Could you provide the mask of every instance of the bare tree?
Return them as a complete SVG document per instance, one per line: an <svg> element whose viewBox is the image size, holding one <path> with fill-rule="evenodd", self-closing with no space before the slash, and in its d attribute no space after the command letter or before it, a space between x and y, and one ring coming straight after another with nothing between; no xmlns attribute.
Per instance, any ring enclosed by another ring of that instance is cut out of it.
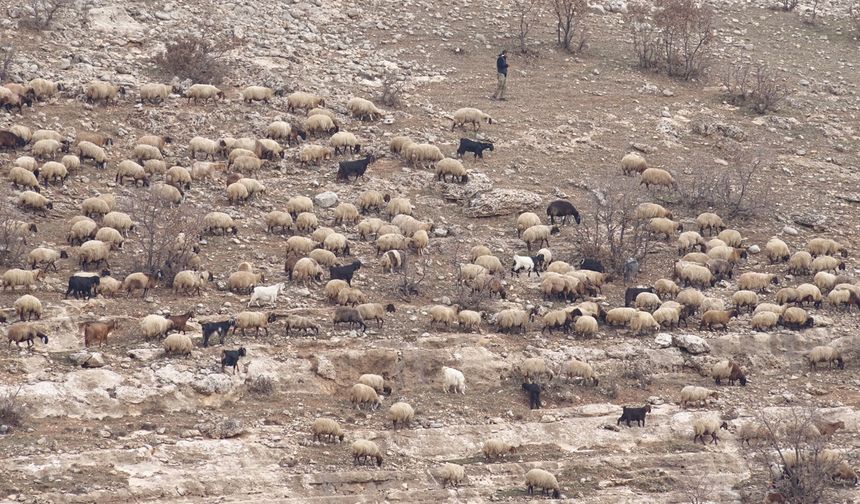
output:
<svg viewBox="0 0 860 504"><path fill-rule="evenodd" d="M815 408L791 408L788 418L781 418L761 412L757 418L767 435L767 442L756 445L759 459L772 478L771 488L793 504L817 504L824 501L827 482L838 462L823 456L824 442L822 437L815 428L815 422L819 415Z"/></svg>
<svg viewBox="0 0 860 504"><path fill-rule="evenodd" d="M653 242L651 234L646 227L647 221L636 219L636 208L640 202L637 197L641 192L637 190L633 182L625 181L598 189L592 189L593 206L594 211L583 219L581 225L576 228L575 240L577 247L585 257L597 258L603 263L607 271L622 276L628 258L635 258L643 268L648 254L652 248Z"/></svg>
<svg viewBox="0 0 860 504"><path fill-rule="evenodd" d="M404 81L398 77L397 73L391 72L387 72L385 73L378 97L378 101L384 105L390 107L399 107L401 104L401 96L404 85Z"/></svg>
<svg viewBox="0 0 860 504"><path fill-rule="evenodd" d="M8 79L10 69L16 52L16 48L12 42L4 42L0 47L0 81L4 82Z"/></svg>
<svg viewBox="0 0 860 504"><path fill-rule="evenodd" d="M24 9L28 12L22 17L19 25L25 28L36 30L45 30L49 28L55 16L61 9L72 5L72 0L28 0L25 2L28 8Z"/></svg>
<svg viewBox="0 0 860 504"><path fill-rule="evenodd" d="M812 0L812 5L810 9L806 11L802 17L802 21L806 24L815 26L817 23L817 17L819 6L823 2L820 0Z"/></svg>
<svg viewBox="0 0 860 504"><path fill-rule="evenodd" d="M587 0L552 0L553 11L556 17L557 25L556 23L557 42L560 47L570 52L578 52L584 48L587 40L587 36L584 19L586 15L588 7Z"/></svg>
<svg viewBox="0 0 860 504"><path fill-rule="evenodd" d="M128 199L128 212L136 224L140 237L139 243L142 249L140 254L134 255L136 259L134 266L137 270L152 274L161 271L166 279L171 279L176 272L186 268L194 255L197 242L202 230L202 218L196 214L191 205L175 206L167 205L155 189L148 189L136 192L135 197Z"/></svg>
<svg viewBox="0 0 860 504"><path fill-rule="evenodd" d="M28 248L26 241L26 236L28 224L18 220L12 206L4 199L0 201L0 265L10 267L22 265L24 256Z"/></svg>
<svg viewBox="0 0 860 504"><path fill-rule="evenodd" d="M166 76L192 80L201 83L219 84L227 76L231 73L231 68L226 59L228 53L241 45L240 41L232 35L219 35L213 28L207 36L203 37L187 34L180 35L165 44L165 50L154 57L154 62Z"/></svg>
<svg viewBox="0 0 860 504"><path fill-rule="evenodd" d="M544 7L545 0L513 0L512 7L515 14L515 21L517 24L518 35L520 47L520 52L524 54L528 52L526 41L533 25L540 17Z"/></svg>
<svg viewBox="0 0 860 504"><path fill-rule="evenodd" d="M758 114L764 114L775 108L791 94L790 90L774 76L768 66L764 64L751 65L747 64L736 64L726 68L721 77L722 84L726 87L729 101L736 105L745 105Z"/></svg>
<svg viewBox="0 0 860 504"><path fill-rule="evenodd" d="M750 217L768 211L771 203L764 180L764 163L768 155L767 151L745 151L733 142L726 150L730 152L728 166L718 170L703 168L696 171L691 178L684 180L679 186L680 202L694 211L715 211L725 218Z"/></svg>
<svg viewBox="0 0 860 504"><path fill-rule="evenodd" d="M640 67L664 71L667 75L688 80L704 74L709 64L714 36L714 12L706 3L699 3L694 0L657 0L654 10L646 5L635 5L630 9L628 18L633 37L633 45Z"/></svg>

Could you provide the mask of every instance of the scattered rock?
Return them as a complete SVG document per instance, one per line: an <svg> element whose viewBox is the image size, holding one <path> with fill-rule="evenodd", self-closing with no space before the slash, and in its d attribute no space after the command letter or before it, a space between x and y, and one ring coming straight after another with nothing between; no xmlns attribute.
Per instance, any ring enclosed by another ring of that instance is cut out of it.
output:
<svg viewBox="0 0 860 504"><path fill-rule="evenodd" d="M672 346L672 335L667 333L659 333L655 338L655 343L662 348L666 348Z"/></svg>
<svg viewBox="0 0 860 504"><path fill-rule="evenodd" d="M336 380L337 374L335 367L330 360L323 356L317 356L317 365L315 370L318 375L324 378L331 380Z"/></svg>
<svg viewBox="0 0 860 504"><path fill-rule="evenodd" d="M492 190L480 193L472 197L464 211L468 217L488 217L509 215L532 209L540 204L542 199L539 195L530 191L510 189L492 189Z"/></svg>
<svg viewBox="0 0 860 504"><path fill-rule="evenodd" d="M797 214L792 217L793 222L800 225L811 228L816 229L823 227L827 221L827 216L818 213L808 212L809 213Z"/></svg>
<svg viewBox="0 0 860 504"><path fill-rule="evenodd" d="M337 204L339 199L337 194L333 192L329 191L325 191L316 195L313 199L315 204L316 205L322 208L328 208L332 207Z"/></svg>
<svg viewBox="0 0 860 504"><path fill-rule="evenodd" d="M783 227L782 232L789 235L794 236L798 235L798 230L793 227L787 225Z"/></svg>
<svg viewBox="0 0 860 504"><path fill-rule="evenodd" d="M710 345L702 338L698 336L690 334L674 334L672 337L674 346L683 349L692 354L701 354L710 352Z"/></svg>
<svg viewBox="0 0 860 504"><path fill-rule="evenodd" d="M198 425L197 428L203 435L213 439L226 439L236 437L244 433L245 428L243 422L238 419L227 418L219 421Z"/></svg>
<svg viewBox="0 0 860 504"><path fill-rule="evenodd" d="M750 253L753 254L757 254L761 252L761 249L759 245L752 245L746 250Z"/></svg>

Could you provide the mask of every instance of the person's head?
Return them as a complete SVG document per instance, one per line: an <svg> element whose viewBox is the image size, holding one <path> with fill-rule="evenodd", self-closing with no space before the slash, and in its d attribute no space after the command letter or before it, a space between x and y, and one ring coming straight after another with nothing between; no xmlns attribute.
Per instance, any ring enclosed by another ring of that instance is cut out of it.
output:
<svg viewBox="0 0 860 504"><path fill-rule="evenodd" d="M507 55L507 51L506 49L501 51L500 56L505 56Z"/></svg>

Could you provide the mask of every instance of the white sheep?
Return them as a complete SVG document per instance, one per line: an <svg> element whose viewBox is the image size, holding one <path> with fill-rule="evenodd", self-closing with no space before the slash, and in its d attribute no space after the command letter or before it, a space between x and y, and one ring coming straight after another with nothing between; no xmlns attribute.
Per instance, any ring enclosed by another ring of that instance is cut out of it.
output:
<svg viewBox="0 0 860 504"><path fill-rule="evenodd" d="M325 100L323 97L304 92L294 92L287 96L287 108L288 112L293 112L296 108L309 110L315 107L325 106Z"/></svg>
<svg viewBox="0 0 860 504"><path fill-rule="evenodd" d="M159 338L165 336L173 327L173 323L171 320L159 315L151 314L142 319L139 325L144 339L148 340L154 338Z"/></svg>
<svg viewBox="0 0 860 504"><path fill-rule="evenodd" d="M549 247L549 239L551 235L560 233L559 227L554 225L535 225L526 229L522 234L522 239L527 244L527 248L530 252L533 243L537 243L538 248L539 247L544 244Z"/></svg>
<svg viewBox="0 0 860 504"><path fill-rule="evenodd" d="M36 78L31 80L28 84L33 91L37 100L41 100L53 97L53 96L64 89L62 83L58 83L41 78Z"/></svg>
<svg viewBox="0 0 860 504"><path fill-rule="evenodd" d="M378 467L382 467L383 459L380 449L374 442L363 439L359 439L352 444L351 448L355 465L361 461L366 464L367 460L375 459Z"/></svg>
<svg viewBox="0 0 860 504"><path fill-rule="evenodd" d="M350 390L350 402L356 406L356 409L361 409L361 405L365 404L369 404L371 410L376 410L381 405L382 399L372 387L357 382Z"/></svg>
<svg viewBox="0 0 860 504"><path fill-rule="evenodd" d="M491 460L495 457L497 458L509 454L516 453L517 447L509 444L502 440L493 438L485 441L482 447L482 452L487 460Z"/></svg>
<svg viewBox="0 0 860 504"><path fill-rule="evenodd" d="M56 261L59 259L69 257L65 251L57 251L49 248L39 247L30 251L28 255L28 261L31 269L35 269L37 265L43 265L45 272L50 266L57 272Z"/></svg>
<svg viewBox="0 0 860 504"><path fill-rule="evenodd" d="M234 335L237 329L241 329L243 338L245 335L245 329L255 329L254 337L256 338L260 329L264 330L266 336L268 336L268 323L276 321L276 315L273 313L243 311L236 315L233 331Z"/></svg>
<svg viewBox="0 0 860 504"><path fill-rule="evenodd" d="M584 382L591 380L596 387L598 384L598 379L591 365L585 362L575 359L570 359L564 363L562 367L561 376L568 380L571 378L582 378Z"/></svg>
<svg viewBox="0 0 860 504"><path fill-rule="evenodd" d="M693 403L697 404L700 403L704 405L708 403L709 398L719 399L719 395L717 392L703 387L689 385L682 388L680 396L680 403L685 409L689 403Z"/></svg>
<svg viewBox="0 0 860 504"><path fill-rule="evenodd" d="M213 234L216 230L224 234L231 233L235 235L238 229L233 220L228 214L221 212L209 212L204 216L203 223L203 232L206 233Z"/></svg>
<svg viewBox="0 0 860 504"><path fill-rule="evenodd" d="M443 486L450 484L455 487L459 486L465 477L465 468L461 465L450 463L445 463L439 472L439 477L442 482Z"/></svg>
<svg viewBox="0 0 860 504"><path fill-rule="evenodd" d="M305 129L308 134L319 132L325 132L323 133L333 134L339 131L339 129L335 122L329 116L322 114L317 114L308 117L305 121Z"/></svg>
<svg viewBox="0 0 860 504"><path fill-rule="evenodd" d="M648 188L652 185L660 186L672 189L677 189L677 183L670 173L664 170L657 168L648 168L642 172L642 177L639 185L643 184Z"/></svg>
<svg viewBox="0 0 860 504"><path fill-rule="evenodd" d="M262 86L248 86L240 93L244 102L249 103L255 101L261 101L268 103L275 95L275 91L270 88Z"/></svg>
<svg viewBox="0 0 860 504"><path fill-rule="evenodd" d="M173 354L190 355L193 349L193 343L190 337L185 334L175 333L167 336L164 340L162 344L166 354Z"/></svg>
<svg viewBox="0 0 860 504"><path fill-rule="evenodd" d="M629 175L635 172L641 174L647 169L647 164L645 159L640 155L636 153L629 153L622 157L621 163L622 173L625 175Z"/></svg>
<svg viewBox="0 0 860 504"><path fill-rule="evenodd" d="M103 101L107 104L110 100L116 100L118 95L125 96L125 91L124 87L117 87L109 83L101 81L91 81L85 86L84 91L86 99L89 103L93 103L97 101Z"/></svg>
<svg viewBox="0 0 860 504"><path fill-rule="evenodd" d="M211 100L215 101L220 99L221 100L225 99L225 93L221 90L214 86L206 84L194 84L186 91L185 95L189 104L193 98L195 103L202 99L205 102Z"/></svg>
<svg viewBox="0 0 860 504"><path fill-rule="evenodd" d="M745 272L738 277L738 288L742 290L750 290L760 292L765 291L770 284L778 285L779 281L776 275L767 273Z"/></svg>
<svg viewBox="0 0 860 504"><path fill-rule="evenodd" d="M186 294L190 294L192 291L196 291L199 296L201 288L205 285L205 282L212 279L211 273L204 271L200 271L184 270L179 272L174 276L173 285L174 294L182 291Z"/></svg>
<svg viewBox="0 0 860 504"><path fill-rule="evenodd" d="M448 367L442 367L443 381L443 392L447 394L453 390L454 393L459 393L465 395L466 386L464 374L460 371L456 369Z"/></svg>
<svg viewBox="0 0 860 504"><path fill-rule="evenodd" d="M37 159L53 159L56 155L63 147L61 143L55 140L49 139L42 139L44 140L39 140L33 144L31 151L32 155Z"/></svg>
<svg viewBox="0 0 860 504"><path fill-rule="evenodd" d="M322 441L323 437L325 437L332 442L336 439L343 441L345 434L343 430L335 420L327 418L319 418L314 421L312 428L313 438L314 441Z"/></svg>
<svg viewBox="0 0 860 504"><path fill-rule="evenodd" d="M37 178L34 173L25 168L14 166L9 170L8 177L11 181L13 186L17 188L20 187L37 190L40 186Z"/></svg>
<svg viewBox="0 0 860 504"><path fill-rule="evenodd" d="M29 321L33 318L40 319L43 311L43 307L41 301L34 296L25 293L14 302L13 307L20 321Z"/></svg>
<svg viewBox="0 0 860 504"><path fill-rule="evenodd" d="M718 430L721 428L728 429L728 424L717 417L711 416L707 416L694 419L693 422L694 436L693 441L701 440L703 445L706 444L704 437L710 435L712 439L712 444L718 444Z"/></svg>
<svg viewBox="0 0 860 504"><path fill-rule="evenodd" d="M537 468L532 468L526 474L527 495L532 495L535 487L541 489L541 493L543 494L551 492L553 498L560 498L560 486L555 476L545 470Z"/></svg>
<svg viewBox="0 0 860 504"><path fill-rule="evenodd" d="M385 111L379 109L370 101L362 98L354 97L347 102L347 108L352 115L362 120L366 118L370 120L375 120L375 119L385 115Z"/></svg>
<svg viewBox="0 0 860 504"><path fill-rule="evenodd" d="M452 116L453 122L451 130L452 131L458 126L459 126L465 129L465 124L472 124L476 132L480 127L481 122L487 122L488 125L493 123L492 117L478 109L466 107L456 110Z"/></svg>
<svg viewBox="0 0 860 504"><path fill-rule="evenodd" d="M391 420L393 424L393 428L397 430L398 424L402 425L410 426L415 414L414 410L408 403L402 402L398 402L389 407L389 420Z"/></svg>
<svg viewBox="0 0 860 504"><path fill-rule="evenodd" d="M42 277L43 271L40 269L25 270L16 268L12 268L4 272L0 280L0 284L1 290L5 291L7 287L11 288L14 291L17 286L25 286L31 289L36 285L37 281Z"/></svg>
<svg viewBox="0 0 860 504"><path fill-rule="evenodd" d="M166 100L170 94L172 90L171 86L159 83L150 83L140 86L139 92L140 102L143 103L148 101L152 103L160 103Z"/></svg>

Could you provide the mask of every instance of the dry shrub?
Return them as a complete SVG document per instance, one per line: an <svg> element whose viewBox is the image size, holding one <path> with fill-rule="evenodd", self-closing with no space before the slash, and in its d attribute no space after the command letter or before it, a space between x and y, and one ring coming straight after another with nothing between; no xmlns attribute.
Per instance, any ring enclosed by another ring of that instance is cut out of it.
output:
<svg viewBox="0 0 860 504"><path fill-rule="evenodd" d="M19 26L26 29L36 30L41 31L49 28L57 12L61 9L72 5L72 0L25 0L24 14L19 22Z"/></svg>
<svg viewBox="0 0 860 504"><path fill-rule="evenodd" d="M0 47L0 82L6 82L9 76L9 72L16 52L15 46L10 42L4 42Z"/></svg>
<svg viewBox="0 0 860 504"><path fill-rule="evenodd" d="M192 35L181 35L166 44L165 50L154 58L154 62L163 74L171 78L175 76L181 79L190 79L196 83L220 84L230 72L230 66L226 60L227 53L241 45L236 37L211 35L206 37L200 37Z"/></svg>
<svg viewBox="0 0 860 504"><path fill-rule="evenodd" d="M528 36L534 23L538 21L544 8L545 0L513 0L512 5L516 26L515 30L518 36L520 52L524 54L529 52L526 42Z"/></svg>
<svg viewBox="0 0 860 504"><path fill-rule="evenodd" d="M648 388L652 381L652 375L650 370L643 364L639 362L625 362L620 373L620 380L627 386L632 385L642 389Z"/></svg>
<svg viewBox="0 0 860 504"><path fill-rule="evenodd" d="M401 96L404 84L403 80L398 77L396 73L392 72L387 72L384 77L377 100L386 107L398 107L402 104Z"/></svg>
<svg viewBox="0 0 860 504"><path fill-rule="evenodd" d="M787 418L773 417L761 412L758 419L769 435L767 441L756 446L757 457L763 468L771 474L772 484L766 491L777 492L792 504L814 504L826 502L827 483L836 465L833 461L825 461L820 455L826 446L822 437L816 434L813 429L815 420L819 415L815 408L791 408ZM786 457L794 457L798 462L793 468L786 467Z"/></svg>
<svg viewBox="0 0 860 504"><path fill-rule="evenodd" d="M735 152L728 162L728 166L717 169L700 164L693 176L685 179L679 185L680 202L691 211L710 211L718 213L723 219L746 218L762 214L770 209L770 200L767 195L767 188L765 183L764 164L767 154L761 151L752 153L743 150L732 141L726 149L730 152Z"/></svg>
<svg viewBox="0 0 860 504"><path fill-rule="evenodd" d="M556 26L557 42L558 46L570 52L579 52L585 47L587 40L587 34L584 19L588 11L588 5L587 0L552 0L553 11L556 17Z"/></svg>
<svg viewBox="0 0 860 504"><path fill-rule="evenodd" d="M430 264L430 260L425 260L419 266L417 259L413 260L407 260L405 264L400 271L397 286L397 293L400 298L405 301L410 301L415 297L421 295L421 284L427 276Z"/></svg>
<svg viewBox="0 0 860 504"><path fill-rule="evenodd" d="M126 210L136 223L139 236L138 244L142 249L139 254L134 254L134 271L142 271L151 274L161 271L165 279L171 280L176 273L188 268L189 262L194 255L197 239L202 230L202 218L194 210L192 205L188 204L176 207L165 203L154 188L137 192L128 202Z"/></svg>
<svg viewBox="0 0 860 504"><path fill-rule="evenodd" d="M632 31L634 51L637 55L640 68L664 72L670 76L688 80L701 76L706 72L709 65L714 37L714 13L709 5L691 0L656 0L654 9L645 3L631 4L628 13L628 25Z"/></svg>
<svg viewBox="0 0 860 504"><path fill-rule="evenodd" d="M813 26L817 24L817 17L821 0L812 0L811 8L806 11L802 16L803 23Z"/></svg>
<svg viewBox="0 0 860 504"><path fill-rule="evenodd" d="M726 88L729 101L736 105L745 105L758 114L764 114L774 109L792 93L782 82L776 79L767 65L761 64L752 65L746 64L737 64L726 68L721 78L723 84Z"/></svg>
<svg viewBox="0 0 860 504"><path fill-rule="evenodd" d="M269 397L274 393L275 389L274 382L271 377L264 375L259 375L250 383L249 389L252 394L259 397Z"/></svg>
<svg viewBox="0 0 860 504"><path fill-rule="evenodd" d="M0 265L8 267L13 267L22 265L24 256L28 251L28 247L26 243L26 235L21 228L21 221L17 219L12 206L7 201L3 200L0 203Z"/></svg>
<svg viewBox="0 0 860 504"><path fill-rule="evenodd" d="M11 427L17 427L21 425L25 416L23 407L21 403L17 401L17 397L20 391L20 388L13 393L7 392L0 394L0 425L7 425Z"/></svg>
<svg viewBox="0 0 860 504"><path fill-rule="evenodd" d="M636 259L642 269L653 243L652 237L646 226L647 221L637 220L635 216L636 208L641 201L637 198L641 193L633 181L625 180L606 187L591 191L595 211L583 219L580 225L576 227L575 241L578 249L584 257L600 259L607 273L623 275L626 262L631 258Z"/></svg>
<svg viewBox="0 0 860 504"><path fill-rule="evenodd" d="M778 7L787 12L793 11L797 6L799 4L799 0L780 0L780 3Z"/></svg>

